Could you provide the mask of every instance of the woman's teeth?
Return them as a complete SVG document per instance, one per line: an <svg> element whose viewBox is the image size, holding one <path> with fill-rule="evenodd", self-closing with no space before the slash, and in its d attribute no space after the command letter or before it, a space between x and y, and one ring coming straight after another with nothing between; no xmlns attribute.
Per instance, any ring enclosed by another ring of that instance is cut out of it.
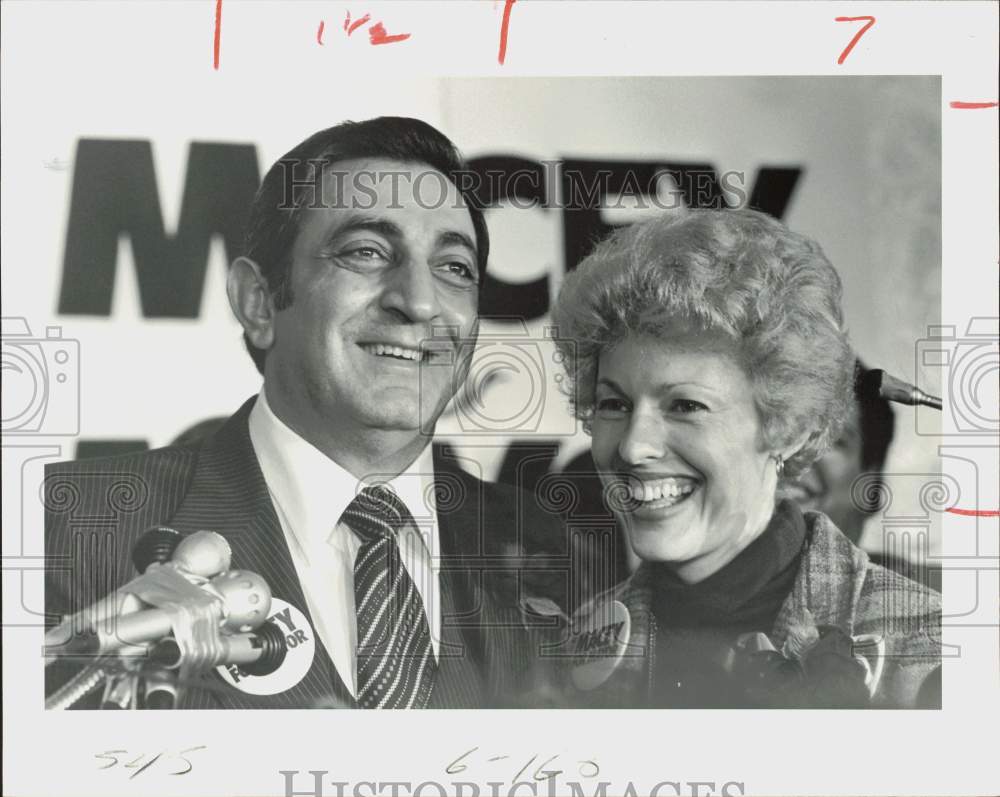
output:
<svg viewBox="0 0 1000 797"><path fill-rule="evenodd" d="M630 488L631 496L634 500L646 503L657 501L663 501L668 505L681 501L693 492L696 486L694 482L670 478L654 481L640 481L630 480Z"/></svg>

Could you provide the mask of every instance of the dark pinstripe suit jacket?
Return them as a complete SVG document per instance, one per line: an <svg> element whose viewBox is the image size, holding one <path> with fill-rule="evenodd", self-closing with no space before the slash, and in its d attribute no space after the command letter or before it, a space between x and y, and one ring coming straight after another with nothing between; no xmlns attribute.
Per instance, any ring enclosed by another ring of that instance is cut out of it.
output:
<svg viewBox="0 0 1000 797"><path fill-rule="evenodd" d="M202 443L104 459L54 464L46 469L46 611L49 623L89 605L135 576L130 557L134 542L152 525L166 525L186 534L204 528L222 533L233 547L233 567L260 573L276 596L301 609L312 623L290 555L249 438L248 421L252 398L214 435ZM538 663L518 603L521 588L514 557L524 527L546 536L558 534L558 523L512 487L479 481L459 468L443 449L435 449L435 474L440 486L437 503L440 537L442 634L438 676L429 706L440 708L502 707L519 704L518 695L529 689ZM203 688L188 689L181 708L310 708L353 702L318 639L312 667L299 683L281 694L263 697L249 695L227 685L215 672L202 677ZM47 670L47 691L66 676L68 668L52 667Z"/></svg>

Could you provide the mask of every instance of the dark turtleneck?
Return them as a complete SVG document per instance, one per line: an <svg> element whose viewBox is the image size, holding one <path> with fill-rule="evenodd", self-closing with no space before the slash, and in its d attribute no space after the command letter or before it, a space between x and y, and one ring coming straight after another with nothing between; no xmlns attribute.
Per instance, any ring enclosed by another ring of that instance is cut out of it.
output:
<svg viewBox="0 0 1000 797"><path fill-rule="evenodd" d="M652 565L653 607L657 629L656 661L654 679L658 701L670 706L707 707L733 705L735 697L727 693L721 666L726 651L739 634L758 631L769 635L781 607L793 588L805 542L806 526L800 509L792 501L781 501L765 531L720 570L695 584L685 584L665 564Z"/></svg>

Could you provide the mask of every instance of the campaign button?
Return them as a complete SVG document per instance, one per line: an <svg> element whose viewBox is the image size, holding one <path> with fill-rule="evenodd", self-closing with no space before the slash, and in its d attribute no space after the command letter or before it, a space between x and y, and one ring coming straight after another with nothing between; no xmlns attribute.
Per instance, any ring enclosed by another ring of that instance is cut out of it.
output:
<svg viewBox="0 0 1000 797"><path fill-rule="evenodd" d="M619 665L628 645L631 629L631 619L627 607L619 601L602 603L584 619L570 641L574 656L570 676L575 687L584 691L593 690L605 682Z"/></svg>
<svg viewBox="0 0 1000 797"><path fill-rule="evenodd" d="M221 678L231 686L247 694L264 696L280 694L297 685L305 676L312 666L316 645L316 636L303 612L280 598L272 598L270 614L268 620L280 628L285 634L287 653L280 667L274 672L267 675L250 675L237 664L220 665L216 669Z"/></svg>

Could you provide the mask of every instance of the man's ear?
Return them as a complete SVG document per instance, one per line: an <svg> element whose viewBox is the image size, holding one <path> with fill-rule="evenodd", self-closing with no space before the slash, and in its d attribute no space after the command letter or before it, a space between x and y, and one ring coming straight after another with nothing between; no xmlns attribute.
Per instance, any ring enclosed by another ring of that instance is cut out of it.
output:
<svg viewBox="0 0 1000 797"><path fill-rule="evenodd" d="M275 334L274 328L275 308L266 280L257 262L242 256L235 260L229 270L227 281L227 294L232 311L242 326L251 343L258 349L267 350L273 345Z"/></svg>

